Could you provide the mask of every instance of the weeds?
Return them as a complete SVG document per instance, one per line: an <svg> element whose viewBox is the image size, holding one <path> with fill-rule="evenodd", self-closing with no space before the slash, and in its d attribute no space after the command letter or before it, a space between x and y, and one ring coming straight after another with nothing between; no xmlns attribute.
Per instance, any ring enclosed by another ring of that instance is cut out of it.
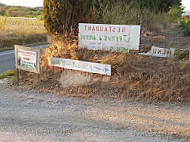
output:
<svg viewBox="0 0 190 142"><path fill-rule="evenodd" d="M13 76L17 73L15 72L17 71L9 70L0 75L0 79L3 79L8 77Z"/></svg>
<svg viewBox="0 0 190 142"><path fill-rule="evenodd" d="M190 85L190 81L188 79L190 76L189 72L190 70L189 63L185 64L183 63L177 64L173 61L168 59L163 59L147 57L143 57L138 55L129 55L129 54L125 56L124 60L121 60L121 64L117 64L115 74L118 78L118 82L114 81L114 86L109 88L114 90L121 87L124 88L120 92L124 98L128 98L128 97L142 100L161 101L170 101L168 102L174 101L179 102L188 101L190 98L189 92L190 90L188 87ZM117 79L112 76L112 81ZM107 59L105 63L111 63ZM101 88L104 89L106 88Z"/></svg>
<svg viewBox="0 0 190 142"><path fill-rule="evenodd" d="M179 64L169 59L165 59L150 57L146 57L138 55L126 53L118 53L103 51L96 51L84 49L77 49L76 41L69 38L66 35L57 41L49 48L45 49L44 54L42 58L41 68L45 71L49 69L52 70L52 68L48 66L48 62L47 58L50 57L66 58L73 59L77 59L85 61L95 62L107 64L112 64L112 76L109 81L105 82L98 82L81 87L74 89L73 94L69 91L70 96L81 96L81 91L88 96L92 96L96 95L97 96L110 97L116 99L127 99L131 98L139 100L152 101L166 101L173 102L171 101L180 102L189 101L190 97L190 90L188 87L190 84L189 78L190 76L189 72L190 70L189 64ZM66 93L70 89L65 88L63 92ZM98 75L95 76L98 77Z"/></svg>
<svg viewBox="0 0 190 142"><path fill-rule="evenodd" d="M190 36L190 19L186 19L182 18L180 22L181 25L180 26L183 30L184 37L185 36Z"/></svg>
<svg viewBox="0 0 190 142"><path fill-rule="evenodd" d="M68 59L72 59L76 60L78 59L77 56L76 49L78 48L77 44L77 40L75 40L75 37L73 32L72 31L69 35L65 34L64 35L60 37L61 36L53 37L57 39L56 40L52 42L52 46L49 46L51 47L45 49L42 57L41 58L41 68L42 70L46 70L51 67L48 66L48 58L51 57L64 58Z"/></svg>
<svg viewBox="0 0 190 142"><path fill-rule="evenodd" d="M189 60L189 53L190 55L189 50L184 50L176 49L174 55L175 55L175 59L179 61L182 60Z"/></svg>

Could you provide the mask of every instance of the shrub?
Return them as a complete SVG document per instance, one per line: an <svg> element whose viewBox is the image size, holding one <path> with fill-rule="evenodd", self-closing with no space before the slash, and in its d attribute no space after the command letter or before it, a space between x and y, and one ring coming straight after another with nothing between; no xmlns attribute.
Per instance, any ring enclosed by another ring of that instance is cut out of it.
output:
<svg viewBox="0 0 190 142"><path fill-rule="evenodd" d="M73 33L71 28L71 33L69 34L65 34L61 36L58 36L57 34L56 40L53 41L51 46L45 49L44 50L43 56L41 58L41 68L42 70L46 70L51 67L48 66L48 58L51 57L63 58L77 60L78 58L77 59L76 49L78 48L77 43L76 37L74 35L74 31Z"/></svg>
<svg viewBox="0 0 190 142"><path fill-rule="evenodd" d="M0 29L3 28L6 22L6 17L0 17Z"/></svg>
<svg viewBox="0 0 190 142"><path fill-rule="evenodd" d="M90 11L94 5L95 0L44 0L44 24L49 34L52 35L56 34L62 35L64 31L65 32L69 32L70 28L78 26L78 23L81 22L85 22L86 20L86 15L89 15Z"/></svg>
<svg viewBox="0 0 190 142"><path fill-rule="evenodd" d="M170 20L173 21L177 22L177 20L178 22L181 17L182 11L183 9L178 7L172 6L174 7L170 7L170 8L169 12L168 12L170 16Z"/></svg>
<svg viewBox="0 0 190 142"><path fill-rule="evenodd" d="M181 19L180 23L181 25L180 26L183 30L184 37L185 36L190 36L190 20L188 19Z"/></svg>

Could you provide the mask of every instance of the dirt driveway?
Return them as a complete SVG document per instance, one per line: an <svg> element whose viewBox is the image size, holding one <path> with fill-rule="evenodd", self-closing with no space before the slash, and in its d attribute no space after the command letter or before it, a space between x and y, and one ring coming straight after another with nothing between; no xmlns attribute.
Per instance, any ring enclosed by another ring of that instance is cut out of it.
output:
<svg viewBox="0 0 190 142"><path fill-rule="evenodd" d="M190 106L185 106L173 104L146 104L135 102L118 102L110 100L101 100L74 98L62 97L58 97L46 94L35 94L28 92L19 92L11 90L5 87L5 83L0 80L0 141L5 142L60 142L112 142L178 142L190 140L189 135L190 137ZM187 140L178 139L183 137Z"/></svg>

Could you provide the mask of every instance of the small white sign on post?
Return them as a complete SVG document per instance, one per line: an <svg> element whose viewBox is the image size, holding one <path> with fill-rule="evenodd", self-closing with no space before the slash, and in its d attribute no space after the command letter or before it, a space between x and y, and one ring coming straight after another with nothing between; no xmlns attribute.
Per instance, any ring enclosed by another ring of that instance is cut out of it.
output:
<svg viewBox="0 0 190 142"><path fill-rule="evenodd" d="M168 58L169 57L173 57L175 52L175 49L173 48L168 49L164 48L160 48L158 47L152 46L150 51L146 53L140 53L138 54L150 56L161 57Z"/></svg>
<svg viewBox="0 0 190 142"><path fill-rule="evenodd" d="M66 69L70 69L74 70L87 72L100 74L107 75L111 76L111 65L96 63L82 61L76 60L65 59L59 58L49 57L49 65L57 67L65 68Z"/></svg>
<svg viewBox="0 0 190 142"><path fill-rule="evenodd" d="M79 48L86 48L90 50L103 50L110 51L127 52L130 50L139 50L140 38L140 26L138 25L115 25L99 24L95 24L79 23L79 35L78 33L79 39Z"/></svg>
<svg viewBox="0 0 190 142"><path fill-rule="evenodd" d="M30 71L28 72L40 73L40 66L39 68L40 62L40 49L27 47L15 45L15 54L16 68L21 70Z"/></svg>

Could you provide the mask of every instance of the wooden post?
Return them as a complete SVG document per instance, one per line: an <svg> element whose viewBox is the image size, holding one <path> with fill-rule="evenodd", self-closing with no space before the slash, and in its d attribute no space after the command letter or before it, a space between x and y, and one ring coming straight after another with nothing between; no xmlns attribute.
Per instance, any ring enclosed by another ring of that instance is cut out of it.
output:
<svg viewBox="0 0 190 142"><path fill-rule="evenodd" d="M40 78L40 74L37 74L38 80Z"/></svg>
<svg viewBox="0 0 190 142"><path fill-rule="evenodd" d="M17 80L18 84L20 80L20 72L18 68L17 69Z"/></svg>

